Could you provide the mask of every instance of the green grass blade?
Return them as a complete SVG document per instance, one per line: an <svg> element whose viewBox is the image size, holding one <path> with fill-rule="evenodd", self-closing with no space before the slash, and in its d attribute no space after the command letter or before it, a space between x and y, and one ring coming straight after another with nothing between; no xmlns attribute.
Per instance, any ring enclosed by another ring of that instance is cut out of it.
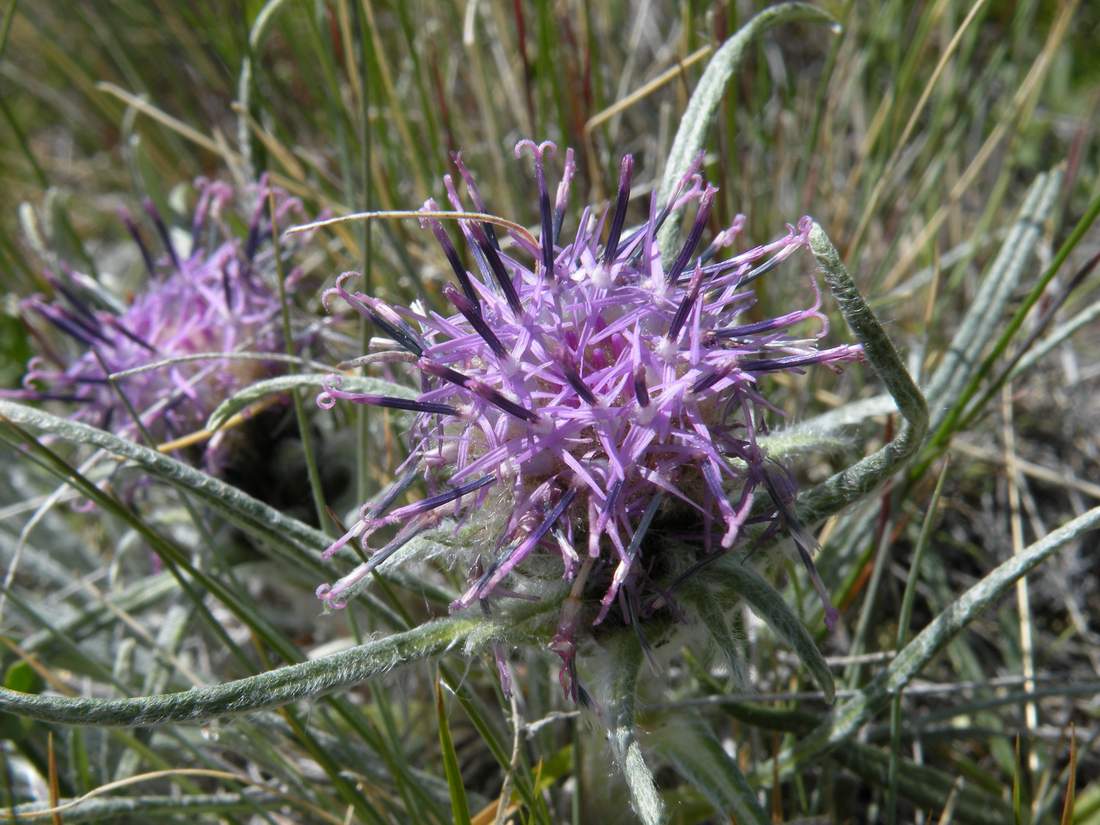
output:
<svg viewBox="0 0 1100 825"><path fill-rule="evenodd" d="M668 722L652 737L657 751L674 764L677 771L704 795L718 811L735 818L736 822L748 825L767 825L771 821L760 805L756 795L734 759L723 749L722 745L700 717L686 719L678 718Z"/></svg>
<svg viewBox="0 0 1100 825"><path fill-rule="evenodd" d="M613 758L625 779L635 814L644 825L658 825L667 821L667 812L652 772L646 764L637 736L635 717L637 680L643 657L641 646L633 634L624 631L610 642L606 655L607 673L597 700L606 711L606 723Z"/></svg>
<svg viewBox="0 0 1100 825"><path fill-rule="evenodd" d="M836 708L825 723L800 741L784 759L800 764L852 736L858 728L888 704L893 694L902 689L967 626L1020 579L1065 546L1100 528L1100 506L1068 522L998 566L964 593L943 611L895 657L889 666L856 695Z"/></svg>
<svg viewBox="0 0 1100 825"><path fill-rule="evenodd" d="M741 559L722 559L710 566L708 576L729 601L744 600L757 615L786 643L792 648L824 694L826 702L831 703L835 695L835 686L831 671L803 623L793 611L781 594L758 573Z"/></svg>
<svg viewBox="0 0 1100 825"><path fill-rule="evenodd" d="M691 97L673 142L661 179L658 198L661 204L666 203L696 155L704 149L708 130L717 114L729 80L740 66L750 45L764 32L783 23L798 21L835 22L829 13L808 3L790 2L775 5L759 13L722 45L710 60ZM680 212L670 215L658 236L659 247L664 258L672 260L679 232Z"/></svg>
<svg viewBox="0 0 1100 825"><path fill-rule="evenodd" d="M441 680L437 677L435 687L435 699L440 747L451 801L452 821L458 825L469 825L470 821L469 807L457 756L452 738L443 695Z"/></svg>
<svg viewBox="0 0 1100 825"><path fill-rule="evenodd" d="M924 398L903 364L893 344L867 305L824 230L816 222L810 232L809 242L827 283L849 326L863 346L865 355L893 398L904 419L895 438L873 453L800 495L798 501L798 515L807 524L815 524L870 492L901 467L919 448L927 429L928 409Z"/></svg>
<svg viewBox="0 0 1100 825"><path fill-rule="evenodd" d="M34 719L69 725L153 726L176 722L201 722L224 716L279 706L351 686L402 665L426 659L460 645L472 653L495 639L518 635L516 621L450 618L423 624L414 629L360 645L341 652L213 686L174 693L119 699L96 699L24 694L0 687L0 710Z"/></svg>

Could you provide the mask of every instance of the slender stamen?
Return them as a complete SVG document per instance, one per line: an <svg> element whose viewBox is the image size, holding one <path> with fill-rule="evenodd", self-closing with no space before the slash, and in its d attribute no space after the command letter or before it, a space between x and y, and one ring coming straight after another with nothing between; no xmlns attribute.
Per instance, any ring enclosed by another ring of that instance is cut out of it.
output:
<svg viewBox="0 0 1100 825"><path fill-rule="evenodd" d="M754 269L749 270L742 279L737 282L737 286L744 286L754 281L761 276L775 269L781 262L779 258L770 258L759 266Z"/></svg>
<svg viewBox="0 0 1100 825"><path fill-rule="evenodd" d="M423 355L425 345L418 335L387 306L383 302L365 295L349 293L343 284L358 273L347 272L339 276L334 288L326 291L322 298L322 303L327 305L327 297L334 292L340 294L346 302L402 347L419 357Z"/></svg>
<svg viewBox="0 0 1100 825"><path fill-rule="evenodd" d="M696 217L688 238L669 271L667 275L667 283L674 284L687 265L690 258L698 244L706 225L714 198L717 191L714 187L707 186L701 198Z"/></svg>
<svg viewBox="0 0 1100 825"><path fill-rule="evenodd" d="M553 231L553 239L557 244L560 235L568 199L569 188L576 171L573 148L568 148L566 152L563 174L558 186L554 210Z"/></svg>
<svg viewBox="0 0 1100 825"><path fill-rule="evenodd" d="M423 372L455 384L465 389L470 379L466 376L450 368L431 361L423 356L418 362L417 366Z"/></svg>
<svg viewBox="0 0 1100 825"><path fill-rule="evenodd" d="M535 423L540 420L537 413L521 406L486 384L479 380L471 378L467 380L466 388L488 402L514 417L529 423Z"/></svg>
<svg viewBox="0 0 1100 825"><path fill-rule="evenodd" d="M397 509L384 518L375 522L373 526L380 526L399 522L409 517L436 509L457 500L470 493L474 492L492 484L497 480L496 475L490 474L471 482L466 483Z"/></svg>
<svg viewBox="0 0 1100 825"><path fill-rule="evenodd" d="M608 267L615 261L622 229L626 218L631 185L633 166L633 159L632 155L626 155L621 160L618 192L615 209L604 255L604 265Z"/></svg>
<svg viewBox="0 0 1100 825"><path fill-rule="evenodd" d="M541 216L541 233L540 242L542 254L543 276L549 278L554 276L554 245L553 218L549 196L546 184L543 162L545 154L552 154L555 146L548 141L538 145L530 140L521 140L514 149L517 159L524 148L530 148L533 153Z"/></svg>
<svg viewBox="0 0 1100 825"><path fill-rule="evenodd" d="M473 232L478 248L484 256L509 305L516 317L522 316L523 310L516 289L501 260L497 249L493 246L481 227L475 225Z"/></svg>
<svg viewBox="0 0 1100 825"><path fill-rule="evenodd" d="M478 212L485 214L490 214L474 178L462 161L460 152L452 152L451 157L465 183L470 196ZM485 222L480 225L484 231L490 244L494 249L499 250L500 246L494 228L490 223Z"/></svg>
<svg viewBox="0 0 1100 825"><path fill-rule="evenodd" d="M527 409L512 401L496 390L479 380L471 378L443 365L435 363L425 358L421 358L418 365L421 370L426 373L455 384L471 392L502 410L519 419L532 423L539 421L539 416L533 411Z"/></svg>
<svg viewBox="0 0 1100 825"><path fill-rule="evenodd" d="M124 209L119 209L119 216L138 248L148 272L150 276L155 276L156 271L154 260L136 224L133 220L129 212Z"/></svg>
<svg viewBox="0 0 1100 825"><path fill-rule="evenodd" d="M44 273L47 281L54 289L63 295L75 311L85 318L88 322L98 324L99 320L93 313L85 301L67 287L63 280L49 272ZM75 275L70 270L64 269L67 278L71 281Z"/></svg>
<svg viewBox="0 0 1100 825"><path fill-rule="evenodd" d="M382 516L404 492L408 490L421 474L418 469L414 468L392 482L383 492L376 503L371 506L367 513L368 517L373 519Z"/></svg>
<svg viewBox="0 0 1100 825"><path fill-rule="evenodd" d="M808 314L805 310L799 310L779 317L747 325L732 327L716 330L711 333L715 339L745 337L784 328L800 321Z"/></svg>
<svg viewBox="0 0 1100 825"><path fill-rule="evenodd" d="M719 381L726 377L729 373L729 369L718 369L700 378L690 389L692 394L698 394L703 392L711 387Z"/></svg>
<svg viewBox="0 0 1100 825"><path fill-rule="evenodd" d="M110 344L110 340L77 317L60 308L36 299L27 300L25 305L36 311L49 322L73 338L89 346L94 346L97 340Z"/></svg>
<svg viewBox="0 0 1100 825"><path fill-rule="evenodd" d="M180 261L173 244L167 227L164 222L162 217L151 199L147 198L143 202L143 207L150 218L153 222L156 229L159 234L173 265L177 270L180 269Z"/></svg>
<svg viewBox="0 0 1100 825"><path fill-rule="evenodd" d="M860 357L862 350L859 345L843 345L834 348L818 351L808 355L798 355L775 359L743 362L739 366L741 370L756 372L790 369L825 362L834 362L838 360L847 360Z"/></svg>
<svg viewBox="0 0 1100 825"><path fill-rule="evenodd" d="M480 301L464 266L455 247L452 243L448 234L439 221L434 219L426 219L427 223L442 248L463 291L475 308L480 312ZM438 204L433 200L429 199L424 206L425 210L438 211Z"/></svg>
<svg viewBox="0 0 1100 825"><path fill-rule="evenodd" d="M645 408L649 406L650 402L650 397L646 381L646 367L642 364L638 364L634 371L633 382L633 386L636 399L640 407Z"/></svg>
<svg viewBox="0 0 1100 825"><path fill-rule="evenodd" d="M699 295L703 278L702 268L697 264L688 293L684 296L670 325L668 341L676 342L689 314Z"/></svg>
<svg viewBox="0 0 1100 825"><path fill-rule="evenodd" d="M580 375L577 364L573 356L569 353L565 353L562 358L562 371L568 382L581 398L590 405L595 406L598 404L597 398L586 384Z"/></svg>
<svg viewBox="0 0 1100 825"><path fill-rule="evenodd" d="M105 323L136 344L151 353L157 353L158 349L152 344L142 338L131 330L119 319L112 317L106 317Z"/></svg>
<svg viewBox="0 0 1100 825"><path fill-rule="evenodd" d="M339 390L334 387L330 387L318 396L318 403L323 409L330 405L325 403L324 398L337 398L358 404L376 406L407 411L435 414L450 415L459 415L459 410L447 404L420 401L391 396L358 393Z"/></svg>
<svg viewBox="0 0 1100 825"><path fill-rule="evenodd" d="M493 331L485 322L477 308L467 297L462 295L452 286L448 284L443 289L444 295L459 311L499 358L505 358L509 355L507 350Z"/></svg>
<svg viewBox="0 0 1100 825"><path fill-rule="evenodd" d="M572 503L577 494L577 488L570 487L562 496L535 530L497 562L458 600L452 605L452 609L460 609L467 606L477 599L485 598L538 544L565 512Z"/></svg>

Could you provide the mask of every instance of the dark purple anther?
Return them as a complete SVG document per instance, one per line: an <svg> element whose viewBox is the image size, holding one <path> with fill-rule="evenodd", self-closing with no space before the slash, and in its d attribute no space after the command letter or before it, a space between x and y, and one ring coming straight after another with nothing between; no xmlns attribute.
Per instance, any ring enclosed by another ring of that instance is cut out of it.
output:
<svg viewBox="0 0 1100 825"><path fill-rule="evenodd" d="M484 256L510 307L517 318L522 316L523 310L516 289L501 260L498 251L491 243L481 227L475 226L473 232L478 247Z"/></svg>
<svg viewBox="0 0 1100 825"><path fill-rule="evenodd" d="M642 364L638 364L634 371L633 380L633 386L636 399L640 407L644 408L649 406L650 402L650 397L647 386L646 379L646 367Z"/></svg>
<svg viewBox="0 0 1100 825"><path fill-rule="evenodd" d="M155 277L156 273L155 264L154 260L146 244L129 212L124 209L119 209L119 216L120 219L133 239L139 250L147 270L151 277Z"/></svg>
<svg viewBox="0 0 1100 825"><path fill-rule="evenodd" d="M475 180L463 162L459 152L452 152L451 157L465 184L477 211L483 214L490 214L482 197ZM500 246L493 225L487 222L480 224L490 244L494 249L499 250Z"/></svg>
<svg viewBox="0 0 1100 825"><path fill-rule="evenodd" d="M805 318L808 313L804 310L794 312L768 320L745 325L714 330L711 335L717 340L732 338L746 337L787 327Z"/></svg>
<svg viewBox="0 0 1100 825"><path fill-rule="evenodd" d="M122 335L147 351L151 353L158 353L157 348L131 330L120 320L112 316L105 318L105 324L116 330Z"/></svg>
<svg viewBox="0 0 1100 825"><path fill-rule="evenodd" d="M539 416L533 411L519 405L488 385L477 379L467 378L465 388L507 413L518 419L531 423L539 422Z"/></svg>
<svg viewBox="0 0 1100 825"><path fill-rule="evenodd" d="M708 374L699 379L691 388L691 394L698 394L703 392L711 387L729 374L727 369L719 369Z"/></svg>
<svg viewBox="0 0 1100 825"><path fill-rule="evenodd" d="M480 313L480 302L467 272L459 256L446 231L439 221L434 219L426 219L422 224L426 222L430 228L444 252L463 291L478 313ZM430 199L424 204L424 209L431 211L439 211L438 203Z"/></svg>
<svg viewBox="0 0 1100 825"><path fill-rule="evenodd" d="M558 186L554 208L553 225L553 234L554 244L558 243L568 200L568 194L571 182L576 170L573 148L567 148L566 153L563 174Z"/></svg>
<svg viewBox="0 0 1100 825"><path fill-rule="evenodd" d="M76 314L82 318L86 324L97 326L102 322L96 317L86 303L64 284L63 280L46 271L44 277L50 285L66 299ZM66 271L67 277L72 277L70 272Z"/></svg>
<svg viewBox="0 0 1100 825"><path fill-rule="evenodd" d="M486 573L451 607L465 607L476 599L483 598L521 562L541 541L572 503L577 494L577 489L570 487L548 513L539 526L518 544L490 566Z"/></svg>
<svg viewBox="0 0 1100 825"><path fill-rule="evenodd" d="M360 404L370 405L407 411L447 415L458 415L458 410L452 406L446 404L420 401L391 396L359 394L348 394L347 400ZM334 393L333 389L329 391L330 395Z"/></svg>
<svg viewBox="0 0 1100 825"><path fill-rule="evenodd" d="M690 258L698 244L706 225L713 200L717 191L716 189L708 185L701 198L696 217L688 238L675 261L667 274L667 283L674 284L687 265Z"/></svg>
<svg viewBox="0 0 1100 825"><path fill-rule="evenodd" d="M31 308L56 327L71 337L89 346L96 346L97 340L105 343L110 343L109 339L100 331L86 321L61 307L45 303L41 298L34 297L24 301L24 306Z"/></svg>
<svg viewBox="0 0 1100 825"><path fill-rule="evenodd" d="M379 300L346 292L341 285L337 289L352 306L388 336L405 349L419 357L423 355L424 347L423 342L414 330L398 317L396 313Z"/></svg>
<svg viewBox="0 0 1100 825"><path fill-rule="evenodd" d="M584 401L590 405L595 406L598 402L596 397L591 390L585 383L579 373L578 367L575 359L571 354L565 353L562 358L562 367L563 373L570 385Z"/></svg>
<svg viewBox="0 0 1100 825"><path fill-rule="evenodd" d="M857 345L844 345L834 348L818 351L809 355L788 356L781 358L742 362L739 366L743 371L758 372L793 369L820 363L834 363L838 361L855 359L860 357L862 353L861 347Z"/></svg>
<svg viewBox="0 0 1100 825"><path fill-rule="evenodd" d="M499 358L504 358L508 357L508 351L496 335L483 319L477 306L448 283L443 290L445 296L459 311Z"/></svg>
<svg viewBox="0 0 1100 825"><path fill-rule="evenodd" d="M414 468L396 479L380 494L377 500L370 508L367 514L369 518L376 519L384 514L396 501L420 476L419 470Z"/></svg>
<svg viewBox="0 0 1100 825"><path fill-rule="evenodd" d="M388 523L395 523L410 516L430 511L454 501L468 494L495 483L497 479L495 475L490 474L473 481L466 483L398 509L385 518Z"/></svg>
<svg viewBox="0 0 1100 825"><path fill-rule="evenodd" d="M423 372L427 374L447 381L463 388L466 388L469 381L468 377L450 368L432 361L425 357L421 357L417 364L418 368Z"/></svg>
<svg viewBox="0 0 1100 825"><path fill-rule="evenodd" d="M180 269L180 261L173 245L168 229L155 205L151 199L145 198L143 201L143 207L150 218L153 222L171 260L174 267L178 270Z"/></svg>
<svg viewBox="0 0 1100 825"><path fill-rule="evenodd" d="M775 268L782 260L777 257L772 257L764 263L754 268L738 281L738 286L744 286Z"/></svg>
<svg viewBox="0 0 1100 825"><path fill-rule="evenodd" d="M621 232L624 225L627 212L632 179L633 159L632 155L626 155L621 160L618 192L615 209L604 255L603 262L606 267L610 267L616 258Z"/></svg>
<svg viewBox="0 0 1100 825"><path fill-rule="evenodd" d="M688 293L684 296L670 325L668 336L669 341L676 342L692 308L698 298L701 289L703 274L701 267L697 264Z"/></svg>
<svg viewBox="0 0 1100 825"><path fill-rule="evenodd" d="M553 220L549 195L547 190L543 163L544 153L549 154L553 152L553 144L548 142L539 145L529 139L518 142L515 151L517 159L524 148L530 148L534 156L535 173L539 197L541 220L541 235L540 240L542 255L543 277L552 279L554 272L554 245Z"/></svg>

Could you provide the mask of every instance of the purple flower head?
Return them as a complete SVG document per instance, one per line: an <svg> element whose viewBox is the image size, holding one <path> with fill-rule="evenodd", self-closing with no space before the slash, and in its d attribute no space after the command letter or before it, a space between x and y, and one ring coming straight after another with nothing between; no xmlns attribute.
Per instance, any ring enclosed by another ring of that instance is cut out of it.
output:
<svg viewBox="0 0 1100 825"><path fill-rule="evenodd" d="M253 188L254 206L246 238L238 238L226 221L235 193L227 184L199 179L197 203L189 230L171 232L151 202L145 204L148 221L164 251L159 257L152 252L136 222L125 212L121 217L139 249L149 274L148 285L125 307L89 277L72 271L45 275L55 291L53 300L36 294L21 303L28 316L64 333L78 347L76 356L66 354L71 347L56 347L50 337L39 334L42 324L31 325L44 353L30 360L22 389L4 394L29 399L62 399L80 405L74 417L137 438L138 427L119 395L120 389L152 438L159 442L201 429L208 415L225 397L270 371L271 363L263 360L196 359L180 361L117 378L117 390L107 380L107 374L125 372L157 362L205 353L242 351L277 352L284 346L278 324L280 305L276 289L266 181ZM298 202L275 189L277 218L286 221L289 212L301 210Z"/></svg>
<svg viewBox="0 0 1100 825"><path fill-rule="evenodd" d="M585 208L569 240L562 240L573 153L566 151L562 181L552 202L545 173L555 145L524 140L516 146L516 155L532 154L541 216L539 237L510 229L505 244L483 223L468 219L457 222L477 269L467 272L442 223L428 216L421 223L436 235L458 283L443 288L449 309L391 306L353 289L347 272L330 292L372 321L394 350L402 350L421 391L414 401L343 391L337 376L318 400L326 408L338 399L415 411L409 451L394 490L408 489L410 471L425 477L428 497L391 510L396 493L365 509L350 531L327 550L325 557L388 526L399 526L395 535L348 575L317 590L326 606L339 607L362 586L370 572L411 538L447 518L462 523L502 494L512 507L467 591L451 605L455 611L506 593L505 582L533 554L557 554L573 588L552 646L564 658L563 685L569 681L580 611L576 605L587 583L603 591L593 623L603 622L616 603L628 623L661 568L661 543L644 539L661 514L677 513L664 528L689 535L701 558L733 547L749 521L786 525L793 517L789 478L756 442L769 406L760 386L770 374L861 359L860 346L816 347L829 329L815 277L809 276L811 305L762 322L745 317L757 301L751 282L807 247L809 217L774 241L719 260L718 252L734 243L745 221L740 216L705 248L701 243L717 190L702 181L698 161L665 205L651 198L645 222L630 230L627 215L634 160L622 158L618 194L610 209ZM695 222L666 270L654 237L672 210L695 202ZM453 209L466 210L449 175L444 182ZM478 209L485 211L464 167L456 160ZM429 199L425 211L439 210Z"/></svg>

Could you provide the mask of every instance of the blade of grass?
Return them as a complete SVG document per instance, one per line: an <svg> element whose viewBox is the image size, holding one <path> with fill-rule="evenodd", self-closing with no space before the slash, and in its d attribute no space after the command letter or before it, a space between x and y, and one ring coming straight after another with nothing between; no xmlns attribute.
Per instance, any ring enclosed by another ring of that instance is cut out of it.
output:
<svg viewBox="0 0 1100 825"><path fill-rule="evenodd" d="M941 497L950 462L945 461L938 478L913 552L899 614L895 649L903 650L909 642L909 631L923 557L930 543L933 526L936 522ZM899 689L891 701L890 730L890 757L888 773L887 817L890 825L897 822L897 794L901 739L901 707L903 691Z"/></svg>
<svg viewBox="0 0 1100 825"><path fill-rule="evenodd" d="M455 749L450 730L442 688L442 681L438 676L435 680L435 700L440 747L451 801L452 821L458 825L470 825L469 807Z"/></svg>

